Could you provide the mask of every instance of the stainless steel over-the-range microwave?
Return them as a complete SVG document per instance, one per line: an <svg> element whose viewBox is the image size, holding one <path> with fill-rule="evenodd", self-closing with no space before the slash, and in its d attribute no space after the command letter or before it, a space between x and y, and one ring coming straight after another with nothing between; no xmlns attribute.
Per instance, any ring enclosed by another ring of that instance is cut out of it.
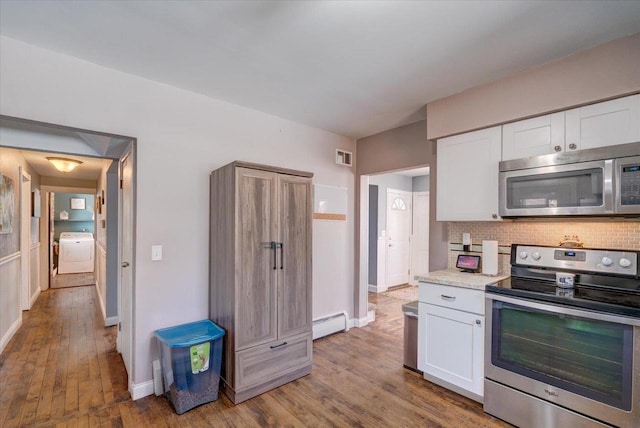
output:
<svg viewBox="0 0 640 428"><path fill-rule="evenodd" d="M575 216L580 215L603 216L617 215L628 216L640 215L640 142L620 145L582 150L570 153L553 154L499 162L499 212L501 217L542 216Z"/></svg>

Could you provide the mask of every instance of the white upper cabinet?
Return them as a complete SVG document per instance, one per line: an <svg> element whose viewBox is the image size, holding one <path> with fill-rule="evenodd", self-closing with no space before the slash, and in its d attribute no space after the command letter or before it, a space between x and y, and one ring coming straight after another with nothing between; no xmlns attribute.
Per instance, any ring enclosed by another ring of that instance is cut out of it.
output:
<svg viewBox="0 0 640 428"><path fill-rule="evenodd" d="M565 116L564 112L560 112L511 123L507 124L502 127L502 160L508 160L548 154L564 150L565 136Z"/></svg>
<svg viewBox="0 0 640 428"><path fill-rule="evenodd" d="M609 146L640 141L640 94L556 113L506 124L502 128L502 160L507 160L523 158L560 152L569 152L591 148Z"/></svg>
<svg viewBox="0 0 640 428"><path fill-rule="evenodd" d="M566 111L566 145L568 151L615 145L640 141L640 94L582 107Z"/></svg>
<svg viewBox="0 0 640 428"><path fill-rule="evenodd" d="M498 165L501 158L501 127L499 126L445 138L437 140L437 221L498 221Z"/></svg>

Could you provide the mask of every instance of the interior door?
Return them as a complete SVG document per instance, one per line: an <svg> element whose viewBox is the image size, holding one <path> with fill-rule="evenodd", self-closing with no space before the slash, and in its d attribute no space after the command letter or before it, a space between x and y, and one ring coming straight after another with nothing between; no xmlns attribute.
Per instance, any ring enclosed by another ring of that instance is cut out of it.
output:
<svg viewBox="0 0 640 428"><path fill-rule="evenodd" d="M277 302L276 277L277 266L276 229L276 208L277 174L270 172L237 167L236 178L236 191L237 211L236 226L237 254L236 279L237 283L235 304L237 317L236 342L236 351L272 341L277 339L277 321L276 306Z"/></svg>
<svg viewBox="0 0 640 428"><path fill-rule="evenodd" d="M122 356L129 379L129 384L133 381L132 364L133 332L133 271L134 267L133 232L133 203L134 199L133 178L133 152L130 152L121 159L121 209L121 238L120 259L121 263L120 276L120 289L118 294L119 302L119 317L118 348Z"/></svg>
<svg viewBox="0 0 640 428"><path fill-rule="evenodd" d="M428 273L429 247L429 192L413 192L413 203L412 210L413 216L411 246L411 265L409 283L417 286L418 282L413 276Z"/></svg>
<svg viewBox="0 0 640 428"><path fill-rule="evenodd" d="M410 251L410 240L412 216L411 204L411 192L387 189L387 217L386 221L387 239L386 264L386 286L389 287L408 283L409 277Z"/></svg>
<svg viewBox="0 0 640 428"><path fill-rule="evenodd" d="M50 248L49 253L49 287L52 284L54 275L54 267L57 267L57 264L54 264L54 259L58 256L55 253L54 243L55 229L55 193L51 192L48 193L49 197L49 208L48 212L49 228L49 244Z"/></svg>
<svg viewBox="0 0 640 428"><path fill-rule="evenodd" d="M309 178L285 175L278 175L279 189L279 216L280 232L279 241L281 246L278 250L280 259L277 266L279 295L278 300L278 329L280 338L308 331L311 325L311 272L311 221L312 215L311 182Z"/></svg>

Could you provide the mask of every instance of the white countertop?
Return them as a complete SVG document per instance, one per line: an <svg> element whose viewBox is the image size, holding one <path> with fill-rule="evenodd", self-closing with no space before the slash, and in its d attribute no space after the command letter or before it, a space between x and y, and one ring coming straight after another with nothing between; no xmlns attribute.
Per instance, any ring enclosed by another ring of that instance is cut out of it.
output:
<svg viewBox="0 0 640 428"><path fill-rule="evenodd" d="M453 286L472 289L485 290L486 286L493 284L510 276L508 275L502 275L490 276L477 273L468 273L455 269L446 269L428 273L423 275L416 275L415 279L421 282Z"/></svg>

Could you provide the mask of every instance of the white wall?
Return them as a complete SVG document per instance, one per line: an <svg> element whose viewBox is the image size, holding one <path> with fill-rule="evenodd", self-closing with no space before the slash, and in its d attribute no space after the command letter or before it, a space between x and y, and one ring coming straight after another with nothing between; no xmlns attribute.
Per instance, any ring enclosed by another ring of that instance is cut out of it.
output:
<svg viewBox="0 0 640 428"><path fill-rule="evenodd" d="M248 109L105 68L0 36L0 114L130 136L137 138L137 186L135 322L133 383L139 384L152 380L151 359L156 355L152 339L154 329L205 318L208 314L208 176L211 171L236 159L315 172L314 183L349 188L348 222L314 222L313 249L314 318L344 310L353 316L354 178L352 168L334 165L335 147L354 150L354 142L347 138ZM150 248L157 244L164 245L163 262L150 262Z"/></svg>
<svg viewBox="0 0 640 428"><path fill-rule="evenodd" d="M31 189L40 188L40 177L27 163L23 156L16 150L8 149L0 147L0 173L4 174L13 179L15 202L14 220L11 234L1 234L0 257L0 353L1 353L22 323L21 296L21 255L19 242L21 215L20 209L21 205L19 198L21 179L19 175L19 167L23 167L31 177ZM29 294L29 299L32 305L36 301L41 291L40 258L40 218L30 217L30 241L28 251L30 277Z"/></svg>
<svg viewBox="0 0 640 428"><path fill-rule="evenodd" d="M20 178L18 174L18 152L10 153L0 148L0 172L13 180L14 200L14 217L11 234L0 235L1 240L0 245L0 354L2 352L22 322L22 316L20 296L21 274L21 267L19 238L20 226L20 211L19 206Z"/></svg>

